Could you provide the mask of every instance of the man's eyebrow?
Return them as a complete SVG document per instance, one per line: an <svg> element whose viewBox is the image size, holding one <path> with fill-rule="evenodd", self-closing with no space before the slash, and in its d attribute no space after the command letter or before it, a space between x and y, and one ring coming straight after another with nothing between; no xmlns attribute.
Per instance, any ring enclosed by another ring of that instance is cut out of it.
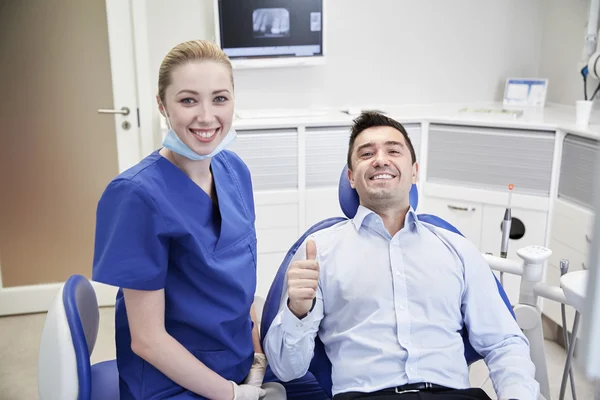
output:
<svg viewBox="0 0 600 400"><path fill-rule="evenodd" d="M404 144L402 142L394 141L389 141L385 142L385 145L390 146L395 146L393 145L404 147Z"/></svg>
<svg viewBox="0 0 600 400"><path fill-rule="evenodd" d="M367 142L369 143L365 143L357 147L356 150L358 152L363 149L368 147L372 147L373 145L373 143L371 142Z"/></svg>

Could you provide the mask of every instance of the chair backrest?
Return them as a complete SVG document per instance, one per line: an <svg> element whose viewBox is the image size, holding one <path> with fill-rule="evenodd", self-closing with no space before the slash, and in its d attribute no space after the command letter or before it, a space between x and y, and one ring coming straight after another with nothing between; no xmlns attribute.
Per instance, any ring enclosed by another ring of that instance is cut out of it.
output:
<svg viewBox="0 0 600 400"><path fill-rule="evenodd" d="M61 288L48 312L42 333L38 361L38 391L40 400L54 399L59 400L88 400L91 395L91 376L90 355L94 348L98 334L99 312L96 294L88 279L80 275L72 275Z"/></svg>
<svg viewBox="0 0 600 400"><path fill-rule="evenodd" d="M333 225L347 219L342 217L334 217L322 221L312 226L292 246L281 264L267 296L263 311L261 327L261 338L264 338L272 322L279 310L286 274L289 264L300 246L310 235L317 231ZM331 363L326 354L324 346L320 339L316 336L314 354L309 370L315 377L323 389L330 397L332 396ZM340 176L338 191L340 206L347 218L354 218L359 205L359 197L355 190L351 187L347 177L347 166L345 166ZM456 228L446 221L436 216L428 214L418 214L418 220L462 235ZM469 342L467 329L463 328L462 334L465 351L465 357L468 364L479 360L483 357L475 351ZM410 205L416 212L418 204L418 187L413 183L409 196ZM500 282L496 279L498 290L504 302L514 317L512 306Z"/></svg>

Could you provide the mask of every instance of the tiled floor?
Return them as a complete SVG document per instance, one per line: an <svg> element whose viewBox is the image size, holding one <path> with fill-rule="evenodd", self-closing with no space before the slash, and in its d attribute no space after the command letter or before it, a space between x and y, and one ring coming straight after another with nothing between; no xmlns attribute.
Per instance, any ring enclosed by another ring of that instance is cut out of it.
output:
<svg viewBox="0 0 600 400"><path fill-rule="evenodd" d="M45 314L35 314L26 316L0 317L0 400L33 400L38 398L37 391L37 355L41 331L44 323ZM115 358L114 337L114 308L102 308L100 314L100 329L96 347L92 355L92 362ZM565 356L564 349L555 343L546 341L549 374L551 383L551 394L553 400L558 399ZM471 381L474 386L482 386L491 397L495 399L493 388L488 376L487 366L481 361L472 366L471 373ZM593 400L593 385L586 381L578 370L575 371L577 395L577 400ZM569 386L565 398L572 400Z"/></svg>

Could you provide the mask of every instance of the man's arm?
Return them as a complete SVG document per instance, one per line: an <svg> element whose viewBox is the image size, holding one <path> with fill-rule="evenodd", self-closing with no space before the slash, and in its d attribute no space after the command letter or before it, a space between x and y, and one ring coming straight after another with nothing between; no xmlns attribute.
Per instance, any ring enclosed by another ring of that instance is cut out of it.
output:
<svg viewBox="0 0 600 400"><path fill-rule="evenodd" d="M499 293L493 273L477 248L469 243L463 249L463 255L465 286L462 304L462 310L466 326L468 330L470 343L477 352L483 356L490 372L490 376L499 399L537 400L539 395L539 385L535 380L535 366L530 357L529 342L520 329L516 321L510 313Z"/></svg>
<svg viewBox="0 0 600 400"><path fill-rule="evenodd" d="M290 310L287 304L288 296L284 300L283 305L270 327L265 337L264 344L264 349L273 373L284 383L304 376L308 370L314 353L314 345L320 322L323 317L323 303L321 294L319 289L313 310L303 319L298 319Z"/></svg>
<svg viewBox="0 0 600 400"><path fill-rule="evenodd" d="M320 283L317 288L313 306L306 316L296 316L290 309L288 305L289 298L286 294L282 299L279 312L273 321L264 339L264 350L272 370L279 379L285 382L304 376L309 368L314 352L314 341L319 328L320 322L323 318L323 298ZM290 270L293 262L305 260L306 248L304 243L296 253L290 264ZM287 280L283 288L283 293L288 293Z"/></svg>

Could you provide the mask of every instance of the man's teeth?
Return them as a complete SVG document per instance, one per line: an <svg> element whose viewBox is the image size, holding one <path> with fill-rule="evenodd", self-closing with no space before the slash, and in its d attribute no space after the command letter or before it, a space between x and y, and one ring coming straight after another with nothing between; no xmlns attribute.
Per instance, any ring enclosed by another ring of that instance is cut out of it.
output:
<svg viewBox="0 0 600 400"><path fill-rule="evenodd" d="M392 179L393 177L392 175L388 174L380 174L382 175L377 175L372 178L373 180L384 179Z"/></svg>

